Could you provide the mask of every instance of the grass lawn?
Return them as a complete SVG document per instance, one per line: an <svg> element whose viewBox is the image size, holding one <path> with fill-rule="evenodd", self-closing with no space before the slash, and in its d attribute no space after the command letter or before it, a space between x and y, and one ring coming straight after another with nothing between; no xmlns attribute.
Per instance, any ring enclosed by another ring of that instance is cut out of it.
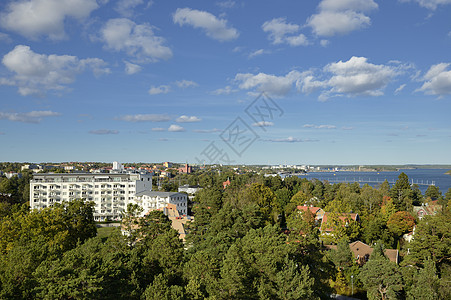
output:
<svg viewBox="0 0 451 300"><path fill-rule="evenodd" d="M97 228L97 236L101 237L102 238L106 238L110 236L112 232L116 230L120 230L119 227L99 227L101 228Z"/></svg>

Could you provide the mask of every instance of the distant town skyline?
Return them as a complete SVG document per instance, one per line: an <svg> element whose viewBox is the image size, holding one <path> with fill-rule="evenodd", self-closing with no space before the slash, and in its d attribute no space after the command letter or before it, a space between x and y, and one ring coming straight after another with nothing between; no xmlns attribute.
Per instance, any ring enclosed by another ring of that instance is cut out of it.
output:
<svg viewBox="0 0 451 300"><path fill-rule="evenodd" d="M451 164L451 56L451 1L398 0L394 1L359 0L285 1L204 1L200 2L127 0L107 1L85 0L26 0L22 1L3 1L0 5L0 161L41 162L97 161L102 162L157 162L245 164L374 165L427 164Z"/></svg>

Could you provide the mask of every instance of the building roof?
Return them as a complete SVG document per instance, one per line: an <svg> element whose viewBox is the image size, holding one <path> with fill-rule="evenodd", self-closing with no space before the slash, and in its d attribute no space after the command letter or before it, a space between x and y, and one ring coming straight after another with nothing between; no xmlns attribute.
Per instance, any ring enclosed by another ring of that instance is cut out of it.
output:
<svg viewBox="0 0 451 300"><path fill-rule="evenodd" d="M144 191L142 192L136 193L136 196L142 196L144 195L152 197L164 197L181 196L186 196L186 194L177 192L169 192L151 191Z"/></svg>
<svg viewBox="0 0 451 300"><path fill-rule="evenodd" d="M297 206L296 208L299 210L301 210L305 212L308 210L311 210L309 211L316 215L318 212L319 211L323 209L319 207L305 206Z"/></svg>
<svg viewBox="0 0 451 300"><path fill-rule="evenodd" d="M366 262L366 258L368 258L372 253L374 249L370 246L360 241L356 241L349 244L350 249L353 254L353 256L357 261L358 264L362 265ZM384 252L385 255L389 260L393 262L398 263L398 250L394 249L385 249ZM334 245L328 245L327 248L336 250L338 246Z"/></svg>

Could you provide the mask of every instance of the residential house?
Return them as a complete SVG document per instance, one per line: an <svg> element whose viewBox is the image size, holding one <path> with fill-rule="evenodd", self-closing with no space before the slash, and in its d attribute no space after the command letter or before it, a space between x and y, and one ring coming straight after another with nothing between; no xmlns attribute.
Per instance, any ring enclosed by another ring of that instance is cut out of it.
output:
<svg viewBox="0 0 451 300"><path fill-rule="evenodd" d="M305 211L309 211L315 216L315 220L320 221L322 220L325 213L323 209L319 207L309 206L297 206L297 210L307 212Z"/></svg>
<svg viewBox="0 0 451 300"><path fill-rule="evenodd" d="M356 263L362 266L368 261L374 249L370 246L360 241L356 241L349 244L350 249L353 254L353 256L356 261ZM399 262L399 254L398 250L394 249L385 249L384 252L385 256L391 261L397 263ZM328 245L327 248L336 250L338 246L334 245Z"/></svg>
<svg viewBox="0 0 451 300"><path fill-rule="evenodd" d="M425 216L428 215L432 216L438 213L442 208L442 207L439 203L438 205L438 200L437 200L426 203L420 206L413 206L413 212L417 215L420 220Z"/></svg>

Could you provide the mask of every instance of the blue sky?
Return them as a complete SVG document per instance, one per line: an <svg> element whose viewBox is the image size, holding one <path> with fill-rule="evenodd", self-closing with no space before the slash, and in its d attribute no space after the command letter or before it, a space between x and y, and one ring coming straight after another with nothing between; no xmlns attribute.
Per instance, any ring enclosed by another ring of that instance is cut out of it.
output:
<svg viewBox="0 0 451 300"><path fill-rule="evenodd" d="M451 164L451 0L401 0L387 1L365 0L279 1L257 0L247 1L48 0L1 1L0 11L0 160L26 162L92 161L153 162L161 161L248 164L394 164L417 163Z"/></svg>

